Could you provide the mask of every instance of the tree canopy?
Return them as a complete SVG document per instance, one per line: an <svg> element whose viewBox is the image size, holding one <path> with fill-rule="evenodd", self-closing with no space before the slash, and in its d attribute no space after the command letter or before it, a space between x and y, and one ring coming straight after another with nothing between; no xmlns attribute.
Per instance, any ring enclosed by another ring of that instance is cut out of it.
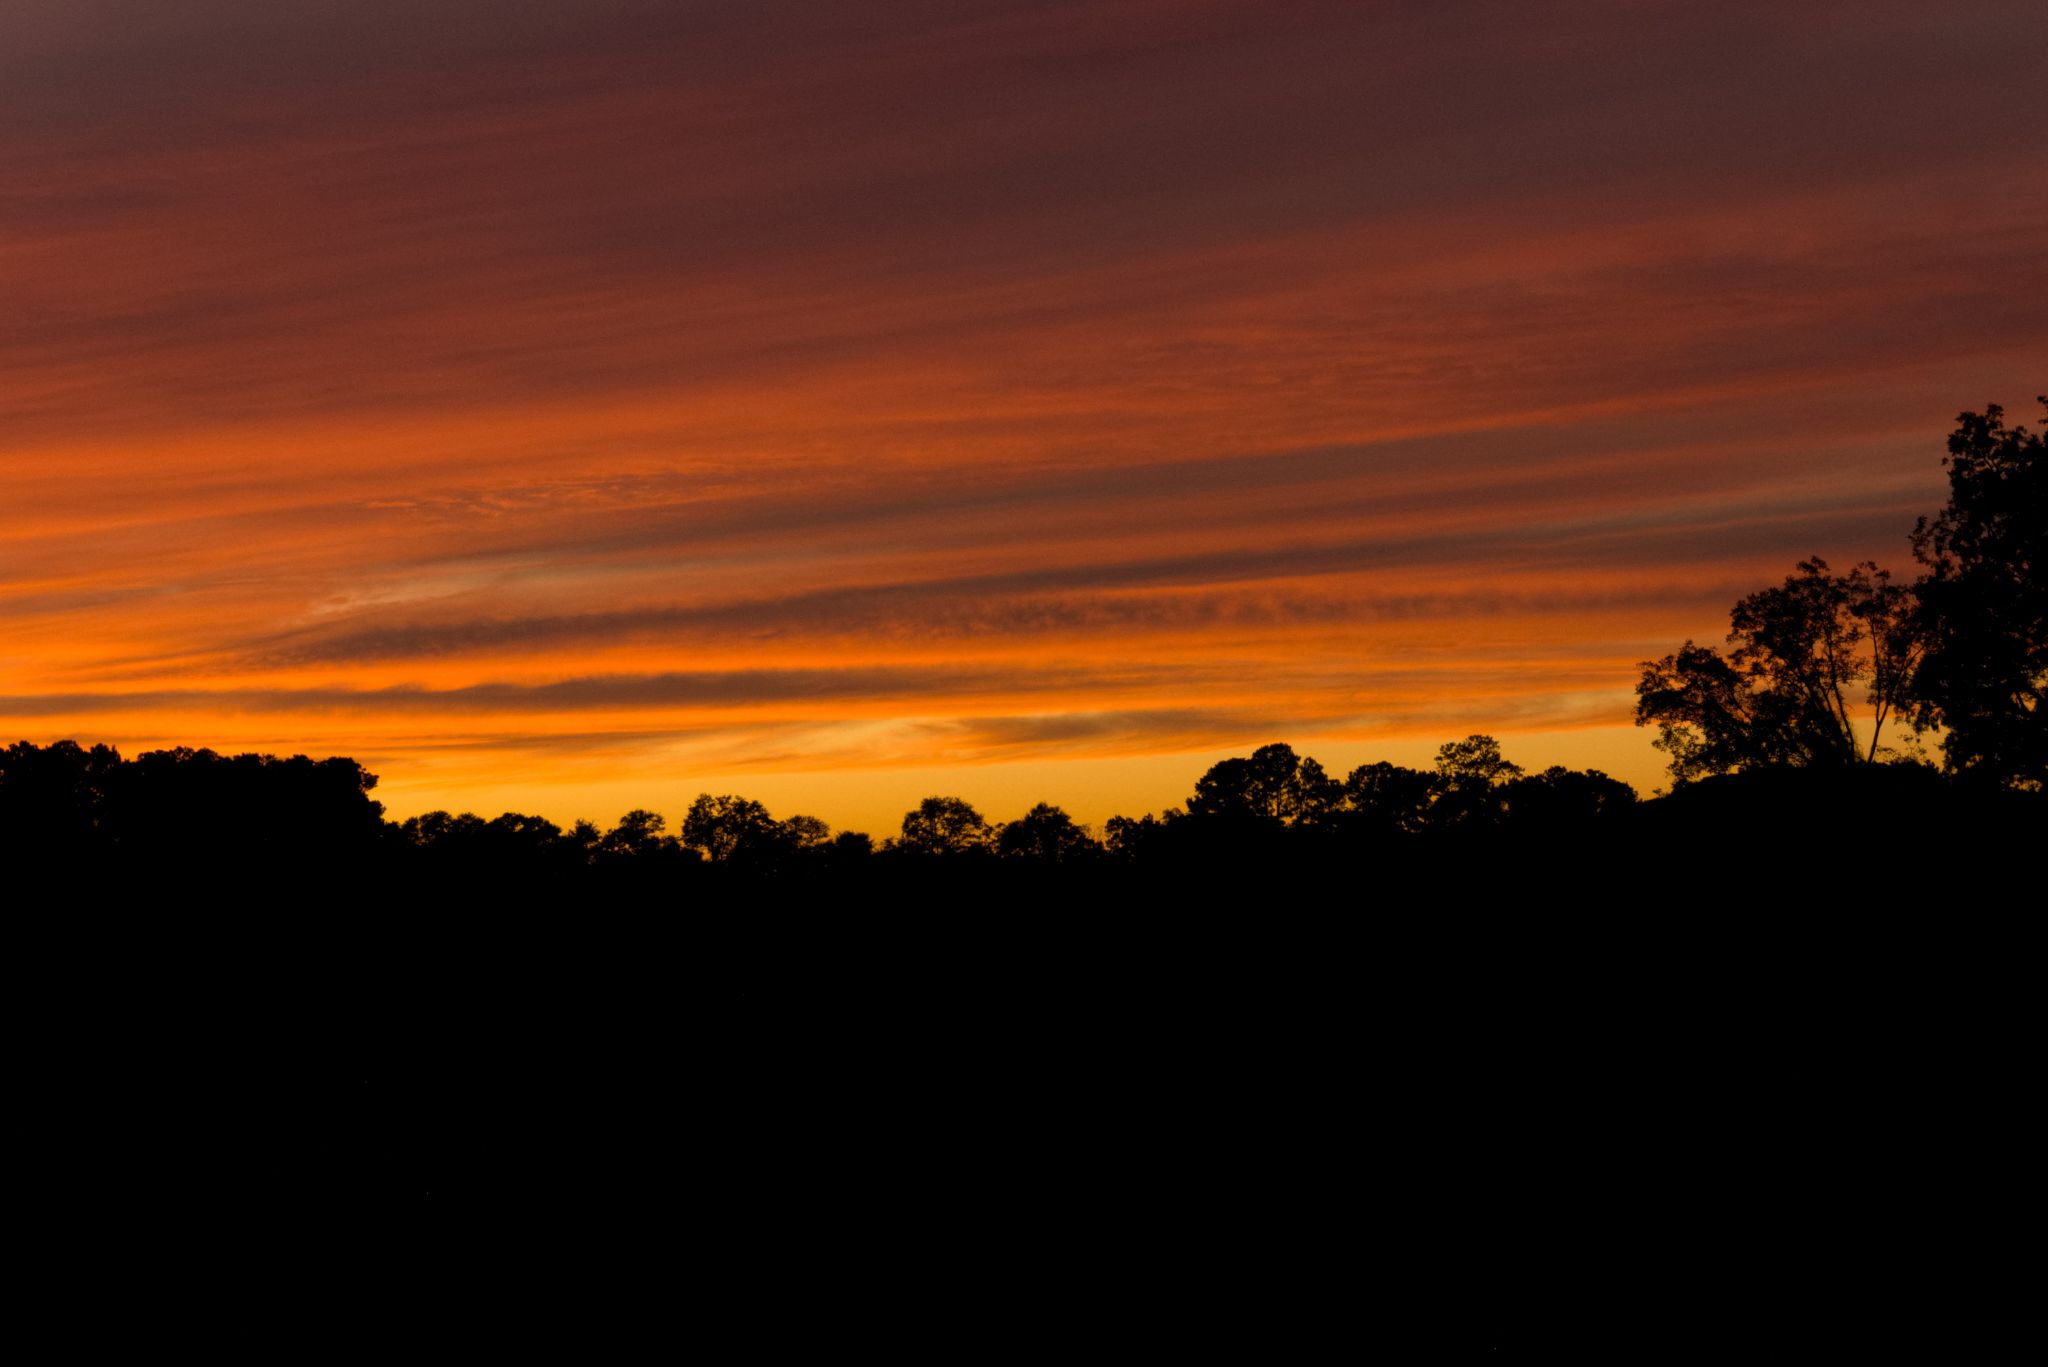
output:
<svg viewBox="0 0 2048 1367"><path fill-rule="evenodd" d="M2048 438L2023 426L2005 427L2002 407L1989 403L1982 413L1964 412L1948 442L1949 503L1934 517L1920 519L1911 535L1914 555L1928 570L1918 587L1918 623L1926 650L1914 681L1912 704L1918 724L1945 729L1944 756L1947 768L2003 785L2039 790L2048 786L2048 524ZM2048 395L2039 399L2048 414Z"/></svg>
<svg viewBox="0 0 2048 1367"><path fill-rule="evenodd" d="M1675 654L1644 664L1637 690L1636 724L1658 727L1656 747L1670 756L1672 775L1681 782L1754 765L1835 766L1877 757L1884 728L1904 699L1918 653L1912 594L1871 561L1836 575L1817 557L1801 562L1782 585L1747 595L1732 608L1728 654L1688 641ZM1869 741L1858 735L1858 705L1869 708Z"/></svg>
<svg viewBox="0 0 2048 1367"><path fill-rule="evenodd" d="M1096 847L1087 828L1077 823L1061 808L1041 801L1018 820L1002 824L995 831L995 850L1005 858L1024 859L1047 863L1067 862L1084 856Z"/></svg>
<svg viewBox="0 0 2048 1367"><path fill-rule="evenodd" d="M1271 744L1258 748L1250 757L1226 759L1215 764L1198 780L1195 792L1186 805L1190 816L1253 818L1290 824L1314 817L1336 799L1339 790L1316 760L1298 756L1289 744Z"/></svg>
<svg viewBox="0 0 2048 1367"><path fill-rule="evenodd" d="M1496 822L1505 814L1506 787L1523 776L1523 768L1505 759L1498 743L1492 736L1474 734L1460 741L1447 743L1439 748L1433 781L1429 821L1438 826L1470 825Z"/></svg>
<svg viewBox="0 0 2048 1367"><path fill-rule="evenodd" d="M988 849L993 835L984 817L966 801L957 797L935 796L923 799L919 807L905 814L896 848L909 854L935 856L954 856L982 852Z"/></svg>

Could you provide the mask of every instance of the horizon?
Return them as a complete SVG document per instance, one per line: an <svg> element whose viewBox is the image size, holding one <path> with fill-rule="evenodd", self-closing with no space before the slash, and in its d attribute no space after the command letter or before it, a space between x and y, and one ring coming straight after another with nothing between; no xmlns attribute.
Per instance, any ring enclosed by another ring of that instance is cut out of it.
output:
<svg viewBox="0 0 2048 1367"><path fill-rule="evenodd" d="M606 829L630 810L650 810L662 815L673 833L690 803L701 793L738 796L761 802L778 821L805 814L826 821L834 831L862 831L880 840L896 833L903 818L928 796L961 797L993 824L1018 817L1041 801L1059 808L1099 836L1110 816L1141 817L1184 806L1198 779L1212 765L1258 747L1198 755L1149 755L1134 762L1113 757L1084 763L1115 774L1119 791L1140 793L1138 805L1093 796L1085 783L1079 798L1046 789L1036 775L1049 770L1065 780L1073 778L1077 763L982 765L994 774L991 781L973 782L974 772L953 768L896 771L888 783L876 782L872 769L840 774L752 774L730 785L679 779L658 790L670 795L651 801L646 787L612 778L558 791L582 791L583 798L548 798L552 805L518 806L494 802L490 786L474 790L479 799L454 802L406 800L413 788L444 797L449 789L409 784L364 762L361 766L379 780L369 796L383 805L385 820L396 823L437 810L491 818L508 813L542 817L567 830L580 820ZM1439 745L1418 742L1370 752L1356 744L1357 759L1332 760L1338 749L1318 752L1292 746L1303 758L1317 759L1339 782L1356 766L1382 760L1423 771L1431 770ZM1668 787L1671 780L1659 769L1655 785L1630 784L1643 799ZM1562 760L1521 766L1532 774L1558 763L1577 770L1599 767ZM545 786L508 785L507 794L551 793ZM133 750L115 746L125 761L159 747ZM944 789L921 783L918 774L954 785ZM189 749L212 749L224 755L248 752L194 744ZM1512 745L1503 745L1505 758L1521 763ZM87 748L100 742L65 736ZM855 797L847 794L862 784L869 790ZM1143 777L1132 783L1131 768L1140 768Z"/></svg>
<svg viewBox="0 0 2048 1367"><path fill-rule="evenodd" d="M2048 348L2048 141L2026 65L1982 60L2042 47L2048 12L2033 4L1650 7L1188 3L767 4L718 14L632 0L502 7L94 1L21 6L0 21L0 282L14 300L0 338L0 731L15 739L354 757L396 819L439 808L609 822L636 806L677 819L697 792L732 793L882 837L925 795L961 795L995 821L1047 800L1089 824L1177 805L1214 761L1282 741L1337 774L1378 758L1426 769L1438 745L1483 732L1524 768L1599 768L1650 796L1666 764L1631 718L1640 663L1727 634L1729 606L1812 556L1915 574L1906 533L1945 498L1941 445L1958 412L1996 403L2031 424Z"/></svg>

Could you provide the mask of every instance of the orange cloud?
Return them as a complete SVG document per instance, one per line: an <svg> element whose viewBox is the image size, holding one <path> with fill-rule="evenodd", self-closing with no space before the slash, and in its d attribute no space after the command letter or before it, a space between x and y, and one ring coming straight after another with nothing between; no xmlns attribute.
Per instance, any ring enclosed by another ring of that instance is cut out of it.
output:
<svg viewBox="0 0 2048 1367"><path fill-rule="evenodd" d="M491 800L565 816L634 782L686 802L696 782L810 783L865 822L941 774L1072 775L1083 806L1158 805L1161 767L1283 737L1337 756L1496 729L1652 784L1657 760L1628 722L1635 661L1724 630L1727 603L1808 555L1903 562L1905 528L1940 501L1939 439L1958 408L2034 394L2048 368L2048 163L2029 86L1974 59L2048 38L2037 6L1980 6L1967 21L1904 5L1723 6L1710 13L1568 5L1540 19L1449 4L761 4L709 15L623 0L503 10L484 4L276 7L217 0L163 8L89 1L25 9L0 82L0 724L24 736L354 753L384 771L397 808Z"/></svg>

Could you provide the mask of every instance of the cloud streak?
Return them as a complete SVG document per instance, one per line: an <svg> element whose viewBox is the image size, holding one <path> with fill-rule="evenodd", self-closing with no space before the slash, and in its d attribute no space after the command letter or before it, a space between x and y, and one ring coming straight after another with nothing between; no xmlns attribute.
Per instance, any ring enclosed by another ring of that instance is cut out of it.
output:
<svg viewBox="0 0 2048 1367"><path fill-rule="evenodd" d="M1627 721L1633 661L1725 630L1726 603L1807 555L1902 562L1905 527L1940 501L1939 440L1958 409L2035 394L2048 373L2048 145L2032 83L1981 55L2039 50L2048 30L2038 4L1607 5L1047 2L487 3L21 0L0 57L0 714L33 731L365 751L432 773L489 774L529 806L632 755L818 773L1204 750L1274 727L1345 737L1493 727L1605 729L1614 769L1648 781L1656 763Z"/></svg>

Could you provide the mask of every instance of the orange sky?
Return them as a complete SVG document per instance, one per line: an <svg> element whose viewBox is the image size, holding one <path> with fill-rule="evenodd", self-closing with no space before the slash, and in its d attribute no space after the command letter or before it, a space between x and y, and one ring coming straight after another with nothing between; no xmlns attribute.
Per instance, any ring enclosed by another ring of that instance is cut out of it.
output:
<svg viewBox="0 0 2048 1367"><path fill-rule="evenodd" d="M2038 3L1890 4L824 3L8 0L0 32L0 737L352 754L380 773L391 810L520 808L568 821L729 790L881 833L925 793L960 793L1001 819L1044 797L1090 821L1178 802L1211 760L1283 739L1338 770L1378 757L1423 764L1439 742L1484 729L1525 765L1596 764L1651 789L1660 763L1629 719L1638 661L1725 632L1727 606L1810 555L1910 568L1905 531L1944 497L1940 444L1958 411L1996 400L2023 412L2048 378L2048 119L2036 85L2048 14Z"/></svg>

